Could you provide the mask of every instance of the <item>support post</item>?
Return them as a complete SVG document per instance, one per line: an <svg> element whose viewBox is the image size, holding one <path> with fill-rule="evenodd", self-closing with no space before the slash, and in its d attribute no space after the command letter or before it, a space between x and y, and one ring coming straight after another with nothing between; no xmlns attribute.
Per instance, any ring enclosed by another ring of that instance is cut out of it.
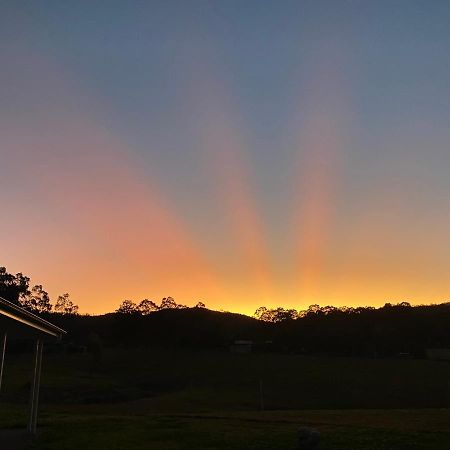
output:
<svg viewBox="0 0 450 450"><path fill-rule="evenodd" d="M1 347L1 356L0 375L0 392L1 392L3 376L4 365L5 357L6 346L7 336L7 332L5 331L4 333L2 342Z"/></svg>
<svg viewBox="0 0 450 450"><path fill-rule="evenodd" d="M30 397L30 412L28 426L28 431L33 434L36 434L37 420L38 404L39 396L40 380L41 372L42 358L43 342L41 338L37 338L34 357L33 381L32 379Z"/></svg>

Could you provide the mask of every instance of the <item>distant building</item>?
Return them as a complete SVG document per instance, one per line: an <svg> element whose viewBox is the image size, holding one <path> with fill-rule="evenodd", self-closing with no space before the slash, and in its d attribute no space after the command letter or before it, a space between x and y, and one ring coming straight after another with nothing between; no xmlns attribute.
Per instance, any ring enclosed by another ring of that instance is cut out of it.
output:
<svg viewBox="0 0 450 450"><path fill-rule="evenodd" d="M232 343L230 347L230 352L233 353L237 353L244 354L251 353L253 348L253 341L249 340L236 340Z"/></svg>
<svg viewBox="0 0 450 450"><path fill-rule="evenodd" d="M433 360L443 360L450 361L450 348L428 348L430 349L426 349L426 355L428 359Z"/></svg>

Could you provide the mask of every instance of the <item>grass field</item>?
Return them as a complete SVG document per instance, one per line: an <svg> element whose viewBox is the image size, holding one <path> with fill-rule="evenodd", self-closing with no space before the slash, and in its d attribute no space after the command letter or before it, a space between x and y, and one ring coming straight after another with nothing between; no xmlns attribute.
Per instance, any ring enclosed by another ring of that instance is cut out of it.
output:
<svg viewBox="0 0 450 450"><path fill-rule="evenodd" d="M233 355L225 353L147 351L118 351L105 353L101 362L94 367L89 355L45 355L42 382L42 401L39 436L32 447L38 449L294 449L299 426L310 426L318 429L322 436L322 449L450 449L450 413L447 409L450 364L418 360L389 360L305 357L290 355ZM32 355L8 356L0 415L2 427L22 427L25 423ZM262 379L264 411L260 411L259 385Z"/></svg>

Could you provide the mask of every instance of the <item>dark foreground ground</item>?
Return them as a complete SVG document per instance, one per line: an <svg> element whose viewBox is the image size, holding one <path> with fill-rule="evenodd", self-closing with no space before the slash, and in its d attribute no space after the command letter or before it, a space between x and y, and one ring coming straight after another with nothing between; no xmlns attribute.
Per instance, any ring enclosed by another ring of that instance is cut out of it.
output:
<svg viewBox="0 0 450 450"><path fill-rule="evenodd" d="M142 411L129 414L125 411L130 405L122 405L113 411L94 408L68 408L60 411L47 409L42 416L40 433L30 448L39 449L77 450L82 449L171 449L184 450L207 449L240 449L244 450L271 449L294 449L296 444L296 432L300 425L311 426L320 431L322 437L321 450L379 450L398 449L402 450L429 449L449 450L450 441L450 412L445 410L354 410L242 412L238 413L222 412L194 414L158 414ZM21 421L15 421L12 425L17 426L22 425ZM2 446L5 450L10 448Z"/></svg>
<svg viewBox="0 0 450 450"><path fill-rule="evenodd" d="M418 360L388 360L305 357L292 355L231 355L227 353L144 351L123 351L105 351L100 361L93 361L89 355L45 355L42 383L42 401L39 435L30 448L51 450L128 449L294 449L296 444L296 431L301 425L319 429L322 437L321 449L363 450L388 449L412 450L419 449L450 449L450 412L447 408L449 399L450 364ZM5 428L18 430L25 425L31 363L31 355L10 355L6 366L4 391L0 408L0 424ZM11 450L6 445L0 434L0 450ZM265 411L261 411L260 383Z"/></svg>

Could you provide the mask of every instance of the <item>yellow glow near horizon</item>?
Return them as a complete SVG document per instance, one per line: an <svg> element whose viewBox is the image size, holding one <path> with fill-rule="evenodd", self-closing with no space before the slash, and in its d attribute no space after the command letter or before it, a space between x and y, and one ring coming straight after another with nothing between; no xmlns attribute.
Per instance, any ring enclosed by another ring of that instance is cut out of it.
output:
<svg viewBox="0 0 450 450"><path fill-rule="evenodd" d="M445 301L450 285L446 271L448 264L448 217L445 208L436 207L429 216L418 215L407 191L398 189L396 177L382 178L376 188L366 193L359 212L350 220L340 215L341 229L337 223L340 186L345 176L345 145L350 136L343 136L351 108L342 74L332 68L319 66L311 71L310 80L326 78L332 82L312 82L308 100L299 101L303 116L302 124L292 123L296 138L291 157L295 172L296 197L286 209L286 216L280 218L282 232L292 237L286 258L281 262L270 252L273 247L263 217L252 160L237 108L229 106L231 95L213 71L203 67L193 69L202 75L183 100L197 113L206 110L207 118L198 133L199 157L211 182L205 188L213 202L220 205L220 220L225 229L212 243L197 231L182 214L180 205L154 176L144 169L131 144L116 130L108 129L101 121L101 100L89 97L61 68L19 47L17 51L33 70L16 69L25 79L26 95L35 96L35 110L24 110L22 114L6 114L0 125L2 140L2 175L6 188L0 191L1 202L9 207L0 223L1 263L11 272L21 271L46 288L53 297L68 291L81 312L102 313L115 310L122 300L160 299L171 295L178 303L193 305L202 300L210 308L240 312L251 315L258 306L304 309L314 303L342 306L375 305L406 300L416 304ZM432 133L420 145L442 145ZM389 144L396 148L401 146L393 139ZM281 282L279 273L286 274Z"/></svg>

